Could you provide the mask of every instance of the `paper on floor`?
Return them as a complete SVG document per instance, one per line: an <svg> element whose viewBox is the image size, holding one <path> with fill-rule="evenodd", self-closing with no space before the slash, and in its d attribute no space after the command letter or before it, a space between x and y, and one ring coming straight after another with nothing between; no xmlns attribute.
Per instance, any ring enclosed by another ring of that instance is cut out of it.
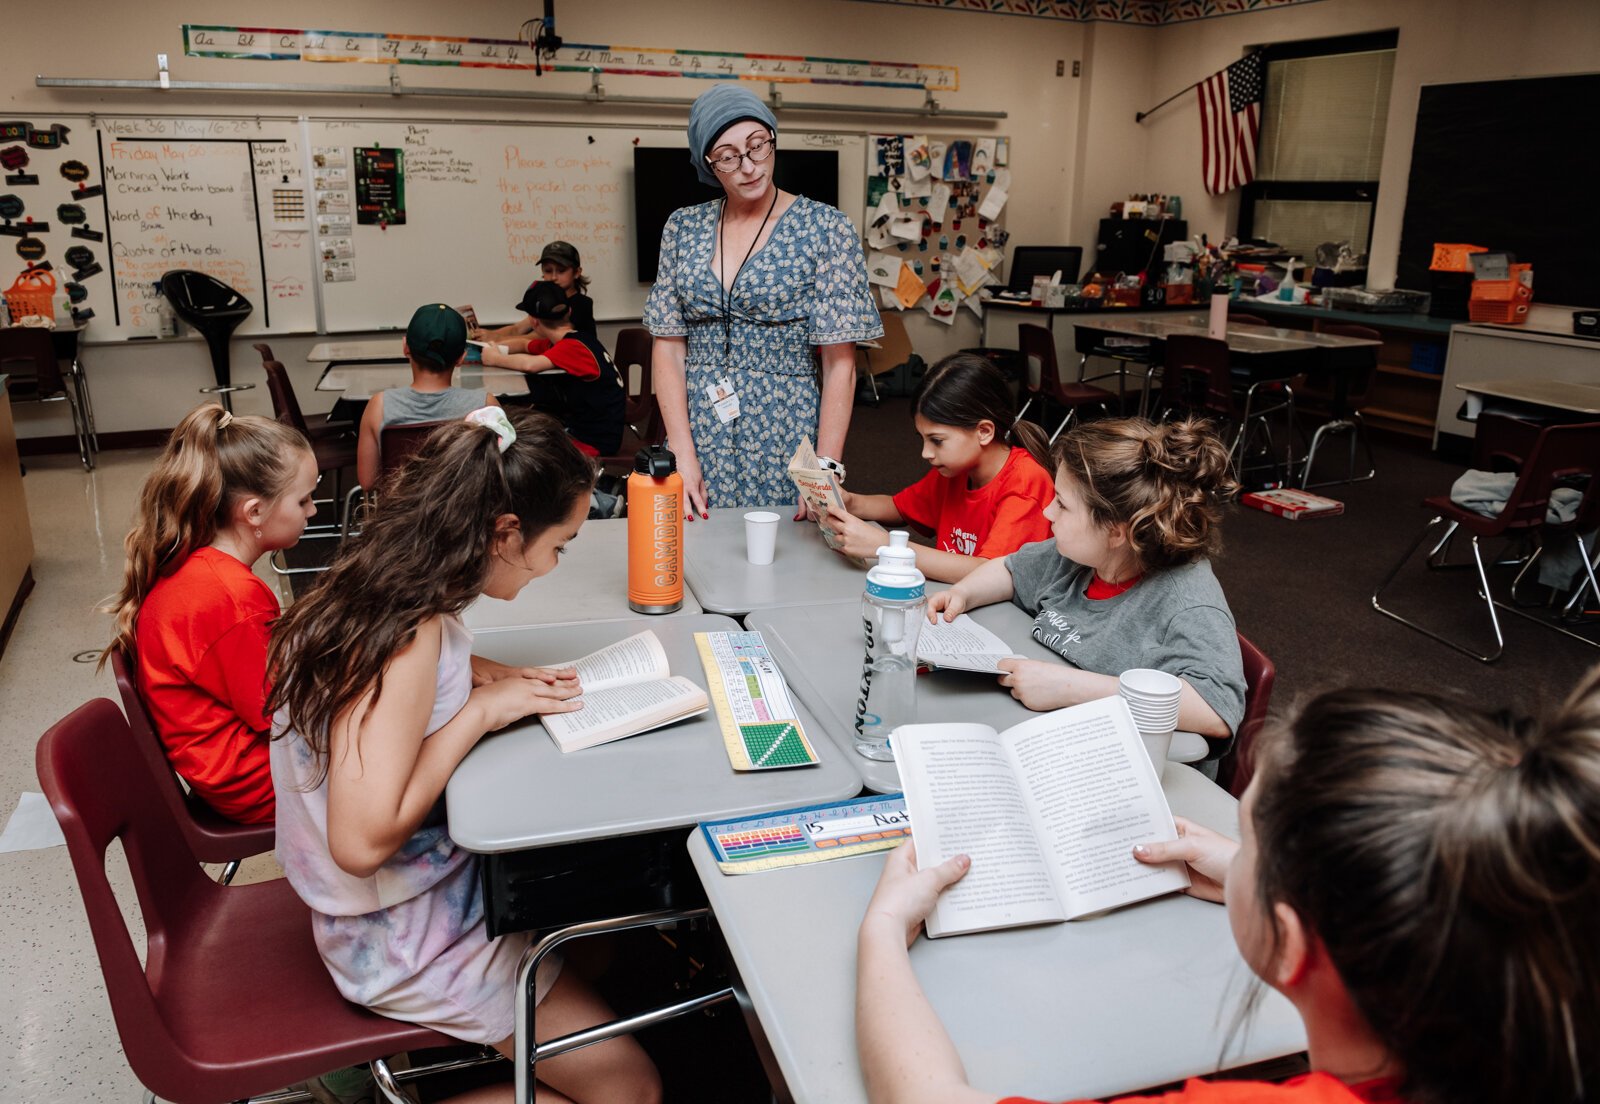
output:
<svg viewBox="0 0 1600 1104"><path fill-rule="evenodd" d="M0 852L41 849L65 844L65 840L47 799L41 793L23 792L0 837Z"/></svg>

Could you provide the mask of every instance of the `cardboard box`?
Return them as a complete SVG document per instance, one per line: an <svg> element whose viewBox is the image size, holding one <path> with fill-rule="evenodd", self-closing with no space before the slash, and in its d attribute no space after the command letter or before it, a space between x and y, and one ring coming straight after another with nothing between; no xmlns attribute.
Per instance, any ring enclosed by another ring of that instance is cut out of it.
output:
<svg viewBox="0 0 1600 1104"><path fill-rule="evenodd" d="M1344 506L1342 502L1300 490L1284 488L1247 493L1241 496L1240 502L1244 505L1292 520L1335 516L1344 512Z"/></svg>

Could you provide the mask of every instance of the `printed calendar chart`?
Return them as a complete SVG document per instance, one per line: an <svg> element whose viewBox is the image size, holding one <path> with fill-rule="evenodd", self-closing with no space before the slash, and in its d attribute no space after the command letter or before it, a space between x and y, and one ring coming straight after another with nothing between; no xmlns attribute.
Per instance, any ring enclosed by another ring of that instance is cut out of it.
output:
<svg viewBox="0 0 1600 1104"><path fill-rule="evenodd" d="M701 824L701 830L720 869L726 874L745 874L890 849L911 836L911 824L903 796L895 795L865 800L857 799Z"/></svg>
<svg viewBox="0 0 1600 1104"><path fill-rule="evenodd" d="M789 691L759 632L748 631L696 632L695 638L731 764L738 771L777 769L813 765L820 761L805 734Z"/></svg>

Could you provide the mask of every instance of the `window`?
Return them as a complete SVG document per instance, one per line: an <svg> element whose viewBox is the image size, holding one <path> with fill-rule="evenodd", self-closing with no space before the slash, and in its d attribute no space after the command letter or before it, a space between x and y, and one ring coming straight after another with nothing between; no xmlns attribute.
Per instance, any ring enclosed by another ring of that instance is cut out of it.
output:
<svg viewBox="0 0 1600 1104"><path fill-rule="evenodd" d="M1266 85L1259 142L1257 178L1242 190L1239 236L1271 240L1310 263L1320 242L1348 241L1358 254L1369 249L1398 33L1380 33L1265 47Z"/></svg>

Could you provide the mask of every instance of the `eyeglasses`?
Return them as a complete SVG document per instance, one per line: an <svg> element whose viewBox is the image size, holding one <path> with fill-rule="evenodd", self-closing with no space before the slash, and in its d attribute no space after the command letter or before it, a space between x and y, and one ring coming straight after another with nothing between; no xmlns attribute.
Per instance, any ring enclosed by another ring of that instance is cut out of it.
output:
<svg viewBox="0 0 1600 1104"><path fill-rule="evenodd" d="M743 153L736 153L730 150L716 157L705 158L717 173L727 175L738 172L746 156L754 164L763 162L770 157L775 146L775 140L768 138L758 138L751 141Z"/></svg>

